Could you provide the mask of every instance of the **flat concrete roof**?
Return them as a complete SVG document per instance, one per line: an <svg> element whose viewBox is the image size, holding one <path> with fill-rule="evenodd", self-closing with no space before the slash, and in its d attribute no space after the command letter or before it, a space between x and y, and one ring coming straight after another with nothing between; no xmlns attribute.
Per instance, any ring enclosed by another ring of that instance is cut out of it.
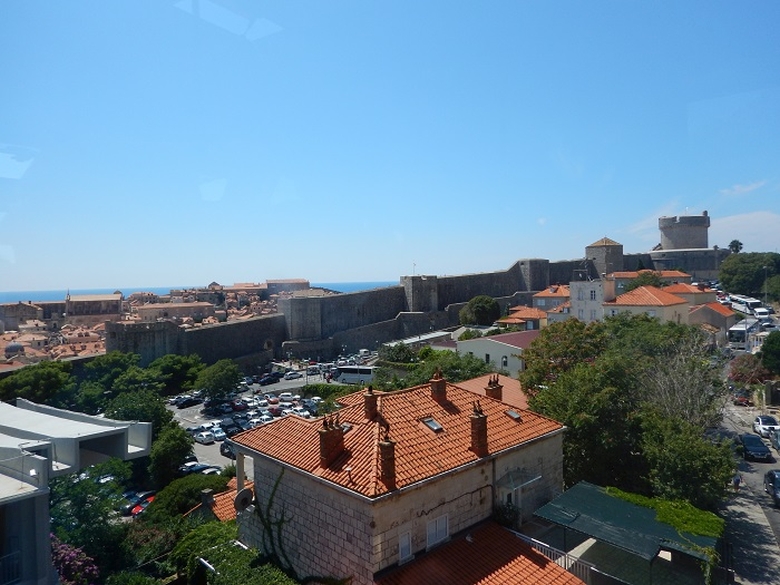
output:
<svg viewBox="0 0 780 585"><path fill-rule="evenodd" d="M16 407L0 401L0 438L4 445L3 435L14 437L27 437L31 434L44 438L48 437L65 438L83 438L103 434L107 432L115 432L122 428L112 425L101 425L97 419L94 423L89 422L73 420L67 418L50 415ZM13 430L19 430L19 435L15 434ZM20 441L15 441L17 447Z"/></svg>

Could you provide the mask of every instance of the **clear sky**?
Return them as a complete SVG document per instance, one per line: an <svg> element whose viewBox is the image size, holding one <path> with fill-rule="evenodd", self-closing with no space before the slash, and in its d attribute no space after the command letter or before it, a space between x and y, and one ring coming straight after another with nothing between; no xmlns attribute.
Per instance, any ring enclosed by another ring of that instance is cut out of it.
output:
<svg viewBox="0 0 780 585"><path fill-rule="evenodd" d="M605 236L622 243L626 253L647 251L659 242L659 216L711 214L710 245L742 240L745 251L779 251L780 237L780 1L567 1L421 2L205 0L4 0L0 8L0 290L227 284L302 277L314 282L393 281L407 274L456 274L506 269L520 258L582 258L585 246Z"/></svg>

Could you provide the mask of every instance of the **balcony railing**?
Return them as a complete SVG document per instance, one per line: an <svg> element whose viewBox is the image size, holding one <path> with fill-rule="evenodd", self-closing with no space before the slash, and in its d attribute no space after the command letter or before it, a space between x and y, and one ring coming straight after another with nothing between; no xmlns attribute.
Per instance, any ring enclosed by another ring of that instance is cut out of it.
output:
<svg viewBox="0 0 780 585"><path fill-rule="evenodd" d="M591 574L596 569L593 565L567 553L518 532L513 532L517 537L523 540L536 550L550 559L570 573L574 575L587 584L592 582Z"/></svg>
<svg viewBox="0 0 780 585"><path fill-rule="evenodd" d="M0 585L11 585L21 581L21 551L16 551L0 557Z"/></svg>

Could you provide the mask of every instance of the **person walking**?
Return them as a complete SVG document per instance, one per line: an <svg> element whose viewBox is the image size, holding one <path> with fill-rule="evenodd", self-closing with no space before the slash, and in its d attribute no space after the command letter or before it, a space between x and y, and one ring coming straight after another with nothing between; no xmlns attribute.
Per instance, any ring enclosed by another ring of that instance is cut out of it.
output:
<svg viewBox="0 0 780 585"><path fill-rule="evenodd" d="M742 483L742 478L739 472L737 472L732 479L733 488L735 493L739 491L741 483Z"/></svg>

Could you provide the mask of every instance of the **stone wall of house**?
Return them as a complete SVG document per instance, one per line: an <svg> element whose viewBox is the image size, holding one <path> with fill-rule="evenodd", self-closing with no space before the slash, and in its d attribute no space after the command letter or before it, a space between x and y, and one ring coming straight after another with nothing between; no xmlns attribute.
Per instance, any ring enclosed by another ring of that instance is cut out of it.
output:
<svg viewBox="0 0 780 585"><path fill-rule="evenodd" d="M426 551L428 522L447 514L449 536L454 535L491 516L495 505L504 501L502 492L494 486L511 471L528 478L541 477L523 489L521 507L523 521L530 520L534 511L563 491L562 432L532 442L494 458L488 457L473 465L374 501L349 493L313 476L288 469L283 474L281 465L264 457L256 457L253 464L256 498L256 507L239 514L239 535L243 543L271 553L268 539L257 510L272 520L285 516L282 547L299 578L310 576L352 577L354 585L371 585L374 573L399 562L399 538L406 533L410 533L413 555ZM268 507L271 494L275 491L270 513Z"/></svg>
<svg viewBox="0 0 780 585"><path fill-rule="evenodd" d="M373 520L370 504L313 477L288 469L283 472L280 465L265 458L255 458L253 466L256 505L238 515L239 537L243 543L266 553L273 552L269 535L263 527L260 514L272 521L285 517L281 543L276 542L276 551L284 563L287 558L299 579L311 576L324 576L340 578L351 577L354 585L370 584L374 581L371 568ZM269 509L270 496L273 492L274 498Z"/></svg>

